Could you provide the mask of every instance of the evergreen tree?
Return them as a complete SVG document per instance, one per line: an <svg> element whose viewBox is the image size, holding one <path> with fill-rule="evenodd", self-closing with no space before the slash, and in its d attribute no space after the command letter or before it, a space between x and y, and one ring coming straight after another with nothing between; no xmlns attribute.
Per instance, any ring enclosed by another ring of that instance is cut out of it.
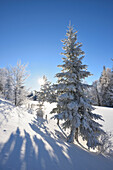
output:
<svg viewBox="0 0 113 170"><path fill-rule="evenodd" d="M78 134L82 136L82 138L86 140L87 141L87 145L89 148L91 147L95 148L99 143L99 139L98 141L99 136L102 132L101 125L94 120L97 119L101 119L101 116L96 114L92 113L93 108L90 103L89 99L87 99L86 95L85 97L84 90L88 85L82 83L84 79L90 75L90 74L91 73L86 70L87 66L82 64L82 60L84 57L84 53L81 49L82 44L78 42L77 41L77 32L74 32L73 28L69 25L69 29L66 34L67 38L63 39L62 41L64 45L63 50L64 48L64 53L61 53L65 56L61 59L63 59L63 63L64 64L57 66L62 68L62 69L61 73L55 74L58 79L58 83L54 86L54 90L56 90L57 100L57 106L52 111L52 113L56 113L55 118L59 120L64 120L63 127L66 128L70 128L70 134L68 137L68 142L73 142L75 138L77 142L78 140Z"/></svg>
<svg viewBox="0 0 113 170"><path fill-rule="evenodd" d="M50 90L51 90L50 85L51 87L51 82L48 81L46 76L44 74L43 79L43 84L41 86L40 90L38 94L38 101L44 103L44 102L49 100Z"/></svg>
<svg viewBox="0 0 113 170"><path fill-rule="evenodd" d="M108 68L106 69L104 65L103 70L101 76L99 80L100 86L100 90L101 104L103 106L109 106L109 104L108 100L110 96L109 95L109 90L111 82L112 75L111 71L112 70Z"/></svg>
<svg viewBox="0 0 113 170"><path fill-rule="evenodd" d="M110 73L109 78L110 76L108 86L106 94L106 106L113 107L113 69Z"/></svg>
<svg viewBox="0 0 113 170"><path fill-rule="evenodd" d="M49 82L47 78L44 74L43 79L43 84L42 84L39 92L38 93L38 98L37 96L38 101L42 103L43 104L45 102L49 102L50 103L54 101L52 100L56 101L55 98L55 93L53 87L53 85L52 87L50 80Z"/></svg>
<svg viewBox="0 0 113 170"><path fill-rule="evenodd" d="M93 82L90 88L87 88L85 91L86 96L90 99L93 105L101 106L100 92L99 81L97 80Z"/></svg>

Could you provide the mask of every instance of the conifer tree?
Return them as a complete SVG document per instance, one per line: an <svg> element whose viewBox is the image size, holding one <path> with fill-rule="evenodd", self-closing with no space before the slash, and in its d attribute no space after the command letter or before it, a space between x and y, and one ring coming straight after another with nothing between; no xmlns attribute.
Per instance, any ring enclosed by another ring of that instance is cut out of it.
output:
<svg viewBox="0 0 113 170"><path fill-rule="evenodd" d="M42 103L42 105L45 101L46 102L52 103L54 101L55 103L56 99L55 92L53 88L53 86L50 81L49 82L47 78L44 74L43 78L43 82L42 80L43 84L41 86L40 91L36 94L38 94L37 97L38 101Z"/></svg>
<svg viewBox="0 0 113 170"><path fill-rule="evenodd" d="M99 139L98 141L99 136L102 132L101 125L94 120L97 119L101 119L101 116L97 114L92 113L93 108L90 103L89 99L85 96L84 91L84 89L89 85L83 84L83 80L87 77L91 75L87 70L87 66L83 64L82 65L82 60L84 57L84 53L81 49L82 44L78 42L77 41L77 32L74 32L73 27L71 26L70 25L66 35L68 37L63 40L62 41L64 45L63 50L65 51L61 54L65 57L62 58L64 64L57 66L62 68L62 69L61 73L57 73L56 76L58 79L58 81L56 85L54 85L54 90L56 90L57 100L56 98L57 103L57 107L52 110L52 113L56 113L55 118L59 120L64 120L63 127L66 128L70 128L70 134L68 137L68 142L73 142L75 138L77 142L78 140L78 135L79 135L84 139L87 141L87 145L90 149L90 147L95 148L98 144L99 146Z"/></svg>
<svg viewBox="0 0 113 170"><path fill-rule="evenodd" d="M110 96L109 95L109 91L110 89L112 76L111 69L107 68L107 70L104 65L103 70L101 76L99 80L100 84L100 90L101 104L103 106L109 106L109 102L108 101Z"/></svg>
<svg viewBox="0 0 113 170"><path fill-rule="evenodd" d="M100 86L99 88L100 85L98 80L97 80L93 82L90 88L88 87L85 91L86 95L91 101L93 105L101 106L100 92L99 89L100 91Z"/></svg>
<svg viewBox="0 0 113 170"><path fill-rule="evenodd" d="M108 86L106 93L106 106L113 107L113 69L110 73L110 74L109 78L110 76Z"/></svg>
<svg viewBox="0 0 113 170"><path fill-rule="evenodd" d="M49 100L50 95L51 91L51 82L47 80L47 78L44 74L43 79L43 84L42 84L39 92L38 93L38 101L42 103L44 103L44 102Z"/></svg>

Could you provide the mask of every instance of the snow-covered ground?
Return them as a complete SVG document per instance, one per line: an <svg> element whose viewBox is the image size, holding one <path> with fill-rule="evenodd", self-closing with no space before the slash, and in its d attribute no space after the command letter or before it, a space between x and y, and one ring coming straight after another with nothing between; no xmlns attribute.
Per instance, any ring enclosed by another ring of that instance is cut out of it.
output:
<svg viewBox="0 0 113 170"><path fill-rule="evenodd" d="M99 107L95 106L95 108L94 112L98 113L98 114L102 115L102 116L104 120L105 121L99 121L99 124L100 122L103 126L103 128L106 132L107 131L113 132L113 108L105 107Z"/></svg>
<svg viewBox="0 0 113 170"><path fill-rule="evenodd" d="M39 118L37 119L35 115L28 112L25 108L15 107L7 101L0 99L0 170L58 170L113 170L113 160L104 156L89 152L85 150L79 146L72 144L67 143L66 140L65 133L62 133L61 129L57 126L55 121L50 119L47 121L43 119ZM113 131L113 109L101 107L96 107L95 113L96 112L102 115L105 120L103 123L103 128L108 131ZM46 104L45 114L49 112L52 107ZM48 117L49 119L49 114Z"/></svg>

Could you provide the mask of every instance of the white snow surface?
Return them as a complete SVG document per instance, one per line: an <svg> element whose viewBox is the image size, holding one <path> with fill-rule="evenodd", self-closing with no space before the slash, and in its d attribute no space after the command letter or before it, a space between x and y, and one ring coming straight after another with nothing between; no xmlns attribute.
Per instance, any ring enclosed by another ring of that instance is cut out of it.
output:
<svg viewBox="0 0 113 170"><path fill-rule="evenodd" d="M7 101L0 99L0 170L113 170L113 162L112 158L105 157L101 155L98 155L95 153L90 152L84 149L77 145L67 143L66 140L65 133L62 133L62 131L56 124L56 120L49 120L47 121L41 118L36 118L35 114L33 114L29 111L23 107L16 107ZM106 130L113 131L113 108L96 107L95 113L96 112L102 115L105 120L103 128ZM45 111L50 110L50 106L48 105Z"/></svg>

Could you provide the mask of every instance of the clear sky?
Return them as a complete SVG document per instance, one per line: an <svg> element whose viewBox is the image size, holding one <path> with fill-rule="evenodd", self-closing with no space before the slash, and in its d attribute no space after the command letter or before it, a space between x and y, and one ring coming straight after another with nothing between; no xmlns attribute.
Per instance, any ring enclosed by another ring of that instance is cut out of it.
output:
<svg viewBox="0 0 113 170"><path fill-rule="evenodd" d="M108 67L112 68L113 63L110 58L113 58L113 0L0 0L0 68L5 67L8 65L14 66L20 59L23 64L29 63L27 69L31 74L27 82L27 86L37 90L39 87L37 80L44 75L46 75L50 81L55 82L55 74L60 71L57 65L62 63L60 52L62 52L63 43L60 41L65 38L66 30L70 20L75 29L78 31L78 41L83 43L82 51L83 49L86 55L83 63L88 65L88 70L94 75L87 79L88 83L90 83L95 80L98 79L102 71L104 65Z"/></svg>

